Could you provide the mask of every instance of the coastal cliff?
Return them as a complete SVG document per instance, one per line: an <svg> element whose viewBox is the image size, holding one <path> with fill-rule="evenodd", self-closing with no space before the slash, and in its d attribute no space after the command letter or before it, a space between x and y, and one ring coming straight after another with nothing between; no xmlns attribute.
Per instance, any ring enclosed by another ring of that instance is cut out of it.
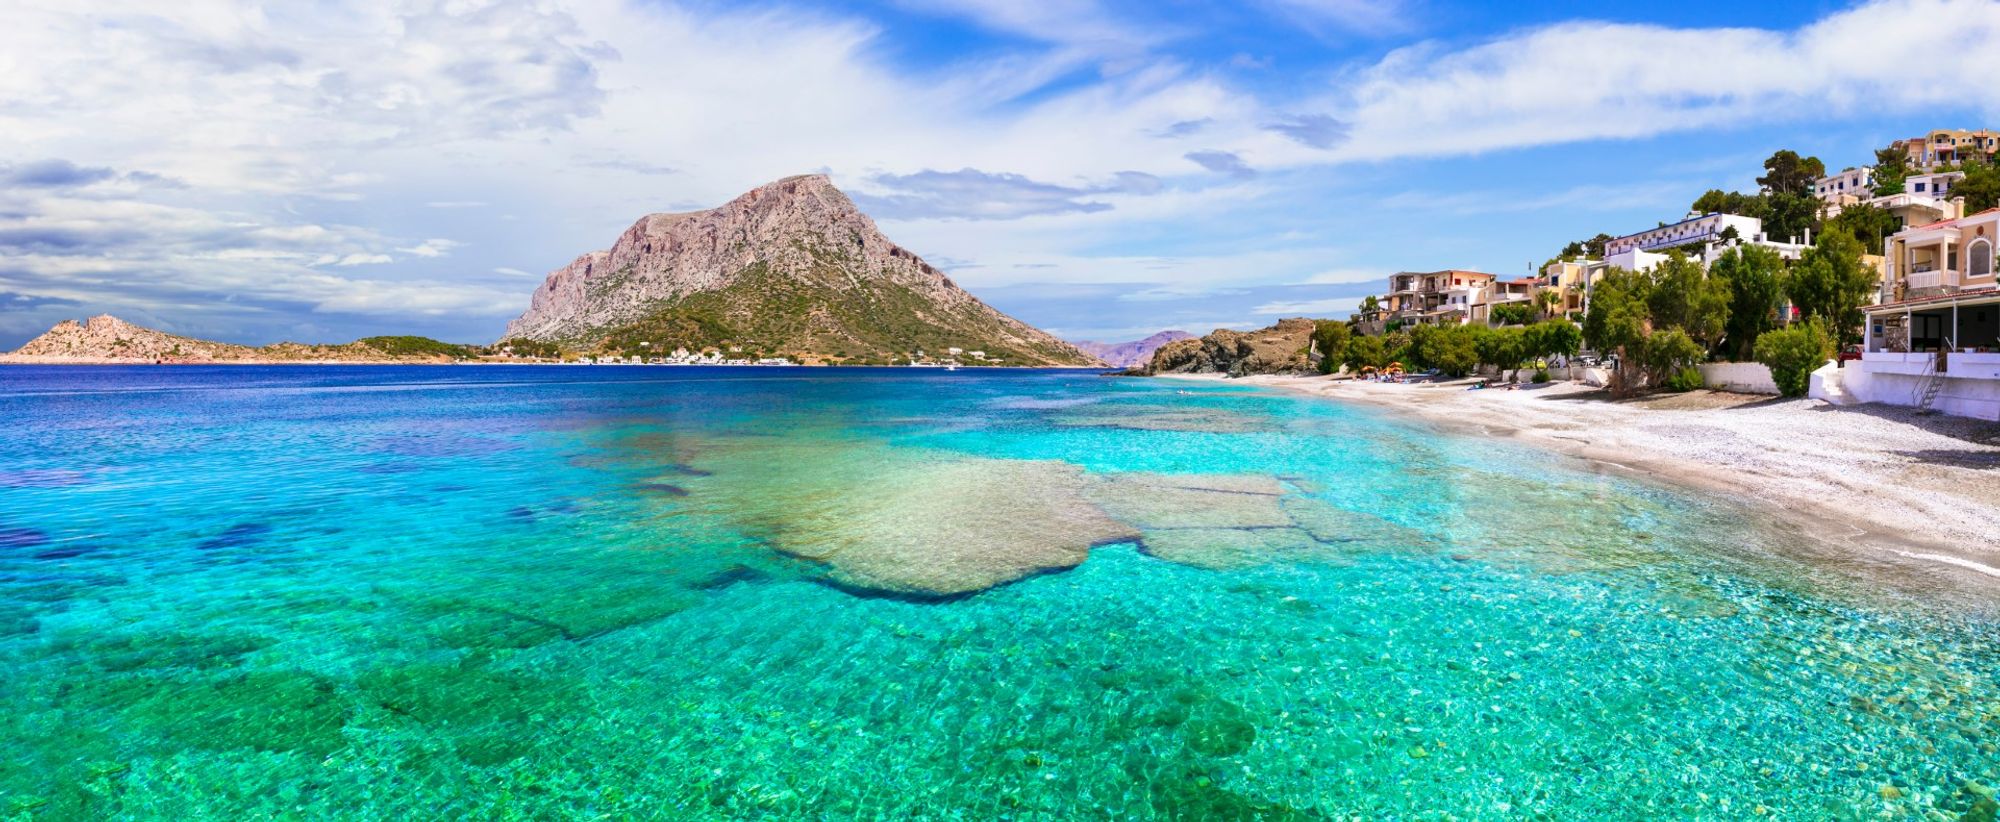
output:
<svg viewBox="0 0 2000 822"><path fill-rule="evenodd" d="M712 348L823 361L883 362L922 351L940 357L950 348L982 352L987 360L1012 365L1095 365L1097 358L986 305L915 254L891 242L825 175L788 177L757 188L713 210L644 216L605 249L588 253L550 274L534 294L530 308L507 326L506 337L605 351Z"/></svg>
<svg viewBox="0 0 2000 822"><path fill-rule="evenodd" d="M1220 373L1230 375L1311 373L1314 369L1309 353L1315 322L1306 318L1281 319L1272 327L1247 332L1219 329L1204 337L1174 341L1160 347L1140 372L1144 374L1181 373Z"/></svg>

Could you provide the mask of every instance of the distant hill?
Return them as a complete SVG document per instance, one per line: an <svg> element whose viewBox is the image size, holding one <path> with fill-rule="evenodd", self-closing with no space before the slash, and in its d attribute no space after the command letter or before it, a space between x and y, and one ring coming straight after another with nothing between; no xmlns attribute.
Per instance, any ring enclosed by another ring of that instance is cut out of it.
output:
<svg viewBox="0 0 2000 822"><path fill-rule="evenodd" d="M704 211L650 215L639 220L606 250L588 253L550 275L534 294L530 308L507 326L505 339L555 343L578 350L638 354L677 348L739 350L745 355L786 356L805 361L884 362L920 351L941 359L950 347L979 352L1010 365L1095 365L1097 358L984 304L913 253L891 242L826 176L789 177L755 189L719 207Z"/></svg>
<svg viewBox="0 0 2000 822"><path fill-rule="evenodd" d="M1310 373L1315 371L1309 353L1315 321L1304 318L1282 319L1272 327L1247 332L1219 329L1201 338L1178 340L1159 347L1142 371L1149 374L1168 373L1224 373L1234 376L1271 373Z"/></svg>
<svg viewBox="0 0 2000 822"><path fill-rule="evenodd" d="M1157 333L1140 340L1121 343L1104 343L1089 341L1077 341L1072 343L1079 349L1115 367L1128 368L1140 366L1149 362L1155 350L1168 343L1184 339L1191 339L1195 336L1182 330L1170 330Z"/></svg>
<svg viewBox="0 0 2000 822"><path fill-rule="evenodd" d="M66 319L4 358L14 362L170 362L174 363L339 361L344 362L414 362L447 361L477 356L484 352L478 347L446 343L424 337L406 336L373 337L337 345L318 345L284 342L259 348L190 338L131 324L109 315L100 315L81 322Z"/></svg>

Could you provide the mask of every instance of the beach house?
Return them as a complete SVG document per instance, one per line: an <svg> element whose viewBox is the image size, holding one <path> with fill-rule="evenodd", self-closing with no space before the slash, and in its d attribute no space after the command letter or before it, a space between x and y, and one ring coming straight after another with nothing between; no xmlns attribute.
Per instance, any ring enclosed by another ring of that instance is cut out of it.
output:
<svg viewBox="0 0 2000 822"><path fill-rule="evenodd" d="M1390 276L1390 291L1382 300L1385 321L1405 326L1420 324L1463 324L1471 320L1473 305L1483 302L1485 291L1497 277L1491 274L1466 270L1449 269L1435 272L1400 272Z"/></svg>
<svg viewBox="0 0 2000 822"><path fill-rule="evenodd" d="M1838 375L1838 392L1859 400L1910 406L1983 419L2000 420L2000 289L1995 286L1995 242L2000 239L2000 208L1908 229L1884 240L1884 278L1878 304L1866 307L1862 359L1847 364Z"/></svg>
<svg viewBox="0 0 2000 822"><path fill-rule="evenodd" d="M1543 268L1539 284L1540 289L1557 292L1558 298L1552 310L1566 318L1580 319L1587 310L1591 286L1607 272L1610 266L1606 261L1583 258L1552 261Z"/></svg>

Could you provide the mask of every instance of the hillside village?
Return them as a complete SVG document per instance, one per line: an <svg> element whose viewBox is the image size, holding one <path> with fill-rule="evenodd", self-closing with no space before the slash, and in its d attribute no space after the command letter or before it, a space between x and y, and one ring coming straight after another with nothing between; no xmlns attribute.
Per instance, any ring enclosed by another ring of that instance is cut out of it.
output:
<svg viewBox="0 0 2000 822"><path fill-rule="evenodd" d="M1385 379L1409 370L1453 377L1482 372L1512 380L1548 380L1548 366L1587 366L1616 393L1741 386L1744 369L1731 363L1757 363L1751 386L1791 396L1810 395L1837 403L1878 402L1991 420L2000 418L2000 290L1995 287L1994 238L2000 231L2000 131L1937 130L1876 150L1874 164L1829 171L1820 159L1780 150L1766 160L1756 195L1711 190L1696 199L1686 217L1634 232L1571 242L1532 276L1512 279L1472 270L1404 271L1390 276L1384 293L1367 297L1348 322L1321 322L1313 335L1322 370ZM1738 382L1714 385L1725 372Z"/></svg>

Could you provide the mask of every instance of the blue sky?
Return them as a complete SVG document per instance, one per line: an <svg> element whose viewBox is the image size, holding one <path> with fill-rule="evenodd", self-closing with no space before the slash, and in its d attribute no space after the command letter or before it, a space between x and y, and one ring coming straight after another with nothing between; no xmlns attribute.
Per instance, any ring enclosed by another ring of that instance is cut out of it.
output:
<svg viewBox="0 0 2000 822"><path fill-rule="evenodd" d="M492 341L547 272L609 242L644 213L709 207L782 175L826 171L901 242L1001 309L1072 339L1129 340L1166 328L1253 327L1287 315L1343 316L1393 270L1463 267L1520 275L1569 240L1675 220L1705 188L1753 189L1761 159L1780 147L1818 155L1834 168L1867 162L1874 147L1933 128L1996 126L2000 89L1964 78L2000 76L2000 4L1946 0L1851 3L1494 4L1424 0L1261 0L1232 4L1169 0L920 0L749 2L407 0L262 6L231 0L76 2L15 0L0 48L0 348L11 348L59 319L105 312L179 333L253 343L413 332L457 341Z"/></svg>

